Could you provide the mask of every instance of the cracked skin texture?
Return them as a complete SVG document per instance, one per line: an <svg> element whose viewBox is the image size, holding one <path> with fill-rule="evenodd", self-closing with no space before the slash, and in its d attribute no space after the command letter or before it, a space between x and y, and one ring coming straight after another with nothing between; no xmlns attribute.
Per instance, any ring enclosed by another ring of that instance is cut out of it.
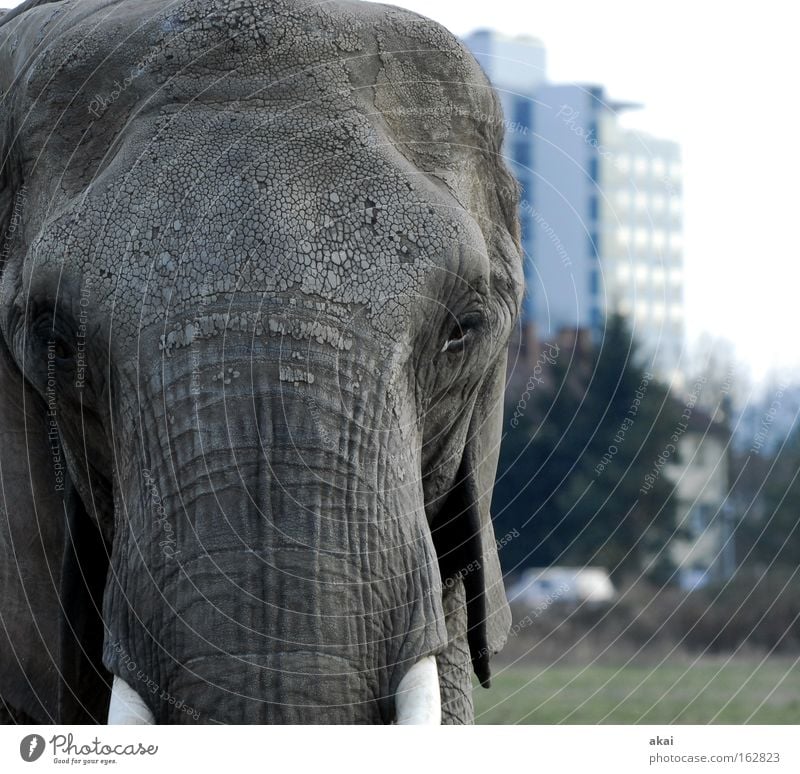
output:
<svg viewBox="0 0 800 774"><path fill-rule="evenodd" d="M425 654L438 655L446 723L472 720L470 671L488 681L488 659L503 643L508 618L488 511L498 440L505 343L516 318L521 290L515 185L501 160L502 118L496 97L473 58L451 34L433 22L401 9L371 4L200 0L127 3L90 0L32 3L0 26L5 154L0 214L6 224L22 189L25 209L3 265L0 326L12 360L30 388L47 399L46 340L59 342L58 428L76 498L109 549L111 570L103 591L103 667L131 681L161 722L192 722L163 695L178 697L206 722L391 722L394 690L408 667ZM43 710L15 703L14 711L73 719L50 684L41 688ZM14 704L20 674L0 672L0 693ZM31 663L54 658L32 646ZM153 489L165 509L154 516ZM130 678L130 662L147 678Z"/></svg>

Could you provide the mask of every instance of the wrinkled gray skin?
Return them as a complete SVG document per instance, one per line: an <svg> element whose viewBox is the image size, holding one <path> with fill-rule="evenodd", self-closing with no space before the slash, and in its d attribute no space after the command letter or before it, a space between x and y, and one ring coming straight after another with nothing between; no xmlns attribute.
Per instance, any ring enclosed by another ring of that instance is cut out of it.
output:
<svg viewBox="0 0 800 774"><path fill-rule="evenodd" d="M0 686L5 719L104 723L111 672L140 693L158 722L392 722L397 683L421 656L437 655L445 722L472 721L471 672L487 684L489 659L503 644L509 622L488 508L496 462L507 341L522 293L513 183L499 156L503 128L497 100L479 67L454 37L433 22L396 8L357 2L307 4L301 0L67 1L39 4L31 0L0 21L2 100L0 462L2 476Z"/></svg>

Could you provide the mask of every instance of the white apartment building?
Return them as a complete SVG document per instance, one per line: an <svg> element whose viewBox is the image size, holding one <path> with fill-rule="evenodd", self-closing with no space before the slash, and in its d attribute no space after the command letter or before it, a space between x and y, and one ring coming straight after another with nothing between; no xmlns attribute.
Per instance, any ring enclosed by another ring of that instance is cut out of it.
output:
<svg viewBox="0 0 800 774"><path fill-rule="evenodd" d="M464 39L499 92L505 110L507 159L522 188L521 217L525 258L526 296L523 311L524 329L538 340L552 340L562 328L587 328L599 339L606 315L618 311L628 316L649 370L680 389L684 381L679 368L684 341L683 294L681 161L679 145L622 127L619 114L637 106L610 100L601 86L547 83L545 68L546 57L542 42L532 38L510 38L482 29Z"/></svg>

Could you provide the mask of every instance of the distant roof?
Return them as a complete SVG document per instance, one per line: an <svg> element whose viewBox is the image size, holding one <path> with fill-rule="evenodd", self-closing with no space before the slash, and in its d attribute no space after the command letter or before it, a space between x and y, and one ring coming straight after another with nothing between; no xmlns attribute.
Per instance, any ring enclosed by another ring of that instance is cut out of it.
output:
<svg viewBox="0 0 800 774"><path fill-rule="evenodd" d="M613 112L618 113L628 110L644 109L643 103L631 101L613 100L607 96L603 85L595 83L583 83L573 83L572 85L584 90L593 95L605 107ZM563 84L549 84L558 86Z"/></svg>
<svg viewBox="0 0 800 774"><path fill-rule="evenodd" d="M463 37L467 38L480 35L494 38L503 41L511 41L540 47L544 47L544 43L541 39L526 33L515 35L509 35L487 28L477 28Z"/></svg>
<svg viewBox="0 0 800 774"><path fill-rule="evenodd" d="M692 409L688 416L683 418L686 422L688 432L707 435L713 435L726 438L730 436L731 432L726 422L717 413L714 417L705 409L695 405Z"/></svg>

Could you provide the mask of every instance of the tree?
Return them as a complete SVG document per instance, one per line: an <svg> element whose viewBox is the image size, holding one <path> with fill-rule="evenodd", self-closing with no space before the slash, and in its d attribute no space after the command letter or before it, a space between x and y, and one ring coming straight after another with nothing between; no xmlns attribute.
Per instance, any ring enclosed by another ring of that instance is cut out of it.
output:
<svg viewBox="0 0 800 774"><path fill-rule="evenodd" d="M796 569L800 555L800 427L796 427L784 442L777 446L772 452L762 453L749 452L741 454L737 474L737 495L743 516L737 532L737 552L741 561L764 568L781 566Z"/></svg>
<svg viewBox="0 0 800 774"><path fill-rule="evenodd" d="M662 550L673 531L675 522L670 483L657 463L663 457L681 413L665 388L645 369L623 317L609 317L601 344L591 350L585 363L575 359L561 350L545 381L534 390L521 418L513 395L507 419L493 502L497 535L520 533L502 547L501 555L505 572L518 572L526 567L556 564L589 564L605 566L617 576L638 570L656 553L664 563L668 552ZM649 472L653 478L648 484L644 478Z"/></svg>

